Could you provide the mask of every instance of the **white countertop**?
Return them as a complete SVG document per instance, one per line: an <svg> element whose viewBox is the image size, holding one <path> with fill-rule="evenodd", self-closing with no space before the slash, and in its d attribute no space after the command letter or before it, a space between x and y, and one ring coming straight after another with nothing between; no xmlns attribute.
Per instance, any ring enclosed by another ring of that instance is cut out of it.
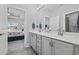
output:
<svg viewBox="0 0 79 59"><path fill-rule="evenodd" d="M35 31L33 30L29 32L37 34L51 38L53 38L57 40L59 40L70 43L77 45L79 45L79 36L70 35L64 34L63 36L59 35L57 35L59 34L54 32L54 33L41 32Z"/></svg>

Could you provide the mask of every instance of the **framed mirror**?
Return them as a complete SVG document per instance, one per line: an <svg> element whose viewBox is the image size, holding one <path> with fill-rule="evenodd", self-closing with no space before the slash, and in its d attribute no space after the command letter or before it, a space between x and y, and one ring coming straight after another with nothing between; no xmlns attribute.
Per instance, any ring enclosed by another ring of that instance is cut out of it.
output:
<svg viewBox="0 0 79 59"><path fill-rule="evenodd" d="M75 11L77 12L73 12L65 15L65 32L71 32L78 33L79 31L79 11Z"/></svg>

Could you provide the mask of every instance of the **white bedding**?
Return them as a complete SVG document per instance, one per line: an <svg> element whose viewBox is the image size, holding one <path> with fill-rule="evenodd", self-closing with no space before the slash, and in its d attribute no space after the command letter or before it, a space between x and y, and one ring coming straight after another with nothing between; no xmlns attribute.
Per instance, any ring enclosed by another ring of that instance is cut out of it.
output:
<svg viewBox="0 0 79 59"><path fill-rule="evenodd" d="M13 30L9 30L8 33L8 37L20 36L24 35L24 32L22 31Z"/></svg>

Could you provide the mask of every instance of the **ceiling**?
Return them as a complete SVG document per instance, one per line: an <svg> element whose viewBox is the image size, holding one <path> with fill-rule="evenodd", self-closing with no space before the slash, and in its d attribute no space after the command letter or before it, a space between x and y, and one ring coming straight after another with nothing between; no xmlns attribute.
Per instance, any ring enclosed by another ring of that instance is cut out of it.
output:
<svg viewBox="0 0 79 59"><path fill-rule="evenodd" d="M47 4L42 8L41 8L40 12L44 11L42 12L49 14L50 16L51 12L52 14L54 10L60 6L62 5L59 4Z"/></svg>
<svg viewBox="0 0 79 59"><path fill-rule="evenodd" d="M58 7L62 5L63 4L44 4L43 8L41 8L38 12L50 15L52 13L53 13L54 10ZM37 8L42 4L10 4L13 6L19 7L25 9L27 8L28 10L33 11L31 10L35 11L33 10L37 11Z"/></svg>

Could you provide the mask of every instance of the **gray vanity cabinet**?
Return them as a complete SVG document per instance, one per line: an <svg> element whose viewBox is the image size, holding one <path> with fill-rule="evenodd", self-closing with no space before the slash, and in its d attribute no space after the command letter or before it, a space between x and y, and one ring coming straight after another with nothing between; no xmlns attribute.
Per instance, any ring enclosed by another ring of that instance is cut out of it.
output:
<svg viewBox="0 0 79 59"><path fill-rule="evenodd" d="M53 38L52 38L45 36L33 33L30 33L30 37L31 41L30 39L30 44L32 47L36 52L37 53L40 55L79 55L79 46L77 45L71 44L67 42L63 41Z"/></svg>
<svg viewBox="0 0 79 59"><path fill-rule="evenodd" d="M74 48L74 53L75 55L79 55L79 46L77 44Z"/></svg>
<svg viewBox="0 0 79 59"><path fill-rule="evenodd" d="M42 53L42 36L37 34L37 45L36 46L37 50L36 50L39 55L43 54Z"/></svg>
<svg viewBox="0 0 79 59"><path fill-rule="evenodd" d="M52 38L42 37L42 54L45 55L73 55L74 53L74 48L73 50L74 46L71 44L60 41L53 39L55 38L50 39Z"/></svg>
<svg viewBox="0 0 79 59"><path fill-rule="evenodd" d="M36 51L36 34L32 33L30 33L30 37L31 35L30 40L30 44L32 48Z"/></svg>
<svg viewBox="0 0 79 59"><path fill-rule="evenodd" d="M46 37L42 37L42 54L45 55L51 55L52 53L51 54L51 49L52 47L50 45L51 39L50 39Z"/></svg>
<svg viewBox="0 0 79 59"><path fill-rule="evenodd" d="M54 40L54 44L55 48L54 46L55 51L55 55L73 55L73 45L71 44L65 43L60 41Z"/></svg>

